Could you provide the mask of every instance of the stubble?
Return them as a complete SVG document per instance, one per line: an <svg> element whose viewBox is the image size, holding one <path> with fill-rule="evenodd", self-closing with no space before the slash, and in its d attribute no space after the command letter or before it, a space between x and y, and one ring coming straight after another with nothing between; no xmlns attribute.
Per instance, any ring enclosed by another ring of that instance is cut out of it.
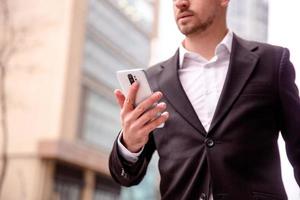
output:
<svg viewBox="0 0 300 200"><path fill-rule="evenodd" d="M215 16L213 13L212 15L208 17L204 20L199 19L197 16L193 16L194 18L193 20L185 22L181 22L183 23L177 21L177 26L181 33L187 36L196 33L201 33L205 31L213 24L215 17Z"/></svg>

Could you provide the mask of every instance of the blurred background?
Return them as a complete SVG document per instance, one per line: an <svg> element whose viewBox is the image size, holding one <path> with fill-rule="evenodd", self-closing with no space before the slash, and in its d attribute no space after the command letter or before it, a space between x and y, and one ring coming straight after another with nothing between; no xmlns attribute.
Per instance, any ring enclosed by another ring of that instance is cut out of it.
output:
<svg viewBox="0 0 300 200"><path fill-rule="evenodd" d="M183 38L173 21L172 0L4 0L0 0L0 120L0 149L1 153L0 172L0 200L9 200L154 200L159 199L159 175L157 169L157 154L153 159L148 169L146 177L140 185L130 188L123 188L114 183L110 176L108 168L108 156L114 140L120 130L119 111L112 92L118 85L115 74L117 70L140 67L145 67L172 56ZM297 73L297 84L300 85L300 26L298 25L300 1L296 0L231 0L228 15L229 27L239 35L245 38L288 47ZM284 143L280 137L279 144L280 148L284 183L290 200L300 200L300 191L293 176L293 171L286 157Z"/></svg>

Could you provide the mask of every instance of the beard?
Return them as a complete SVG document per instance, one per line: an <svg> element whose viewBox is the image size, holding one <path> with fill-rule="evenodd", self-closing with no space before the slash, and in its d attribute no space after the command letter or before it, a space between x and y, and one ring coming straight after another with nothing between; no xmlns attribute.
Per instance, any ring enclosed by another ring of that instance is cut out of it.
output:
<svg viewBox="0 0 300 200"><path fill-rule="evenodd" d="M188 35L190 35L194 33L201 33L205 31L213 24L215 17L215 15L213 14L210 16L209 16L204 20L199 19L197 16L193 15L192 17L193 17L192 21L183 22L177 21L177 26L181 33L187 36Z"/></svg>

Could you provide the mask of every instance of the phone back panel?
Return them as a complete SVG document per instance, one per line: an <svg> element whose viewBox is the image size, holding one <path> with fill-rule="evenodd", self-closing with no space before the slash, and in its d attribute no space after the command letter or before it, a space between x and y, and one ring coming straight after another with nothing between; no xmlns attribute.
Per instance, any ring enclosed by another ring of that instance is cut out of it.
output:
<svg viewBox="0 0 300 200"><path fill-rule="evenodd" d="M128 76L132 75L134 81L138 81L139 85L139 87L136 98L135 103L135 105L137 105L147 98L152 94L152 91L147 79L147 77L145 71L142 69L135 69L131 70L125 70L117 71L117 78L121 86L121 88L125 96L129 95L128 94L129 88L131 85L130 81L128 77Z"/></svg>

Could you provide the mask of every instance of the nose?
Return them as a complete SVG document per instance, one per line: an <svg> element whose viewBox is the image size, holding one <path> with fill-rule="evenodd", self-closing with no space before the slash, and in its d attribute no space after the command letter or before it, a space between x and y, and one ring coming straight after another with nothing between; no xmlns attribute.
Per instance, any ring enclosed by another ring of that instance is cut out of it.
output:
<svg viewBox="0 0 300 200"><path fill-rule="evenodd" d="M190 5L190 4L189 0L175 0L175 5L179 10L183 10L187 9Z"/></svg>

